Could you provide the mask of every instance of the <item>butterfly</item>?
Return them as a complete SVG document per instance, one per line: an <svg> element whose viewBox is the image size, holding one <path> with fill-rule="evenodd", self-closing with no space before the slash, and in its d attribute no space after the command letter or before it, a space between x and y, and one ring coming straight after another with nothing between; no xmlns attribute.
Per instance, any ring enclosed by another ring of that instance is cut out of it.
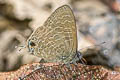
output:
<svg viewBox="0 0 120 80"><path fill-rule="evenodd" d="M47 62L62 62L66 63L72 61L72 60L75 56L77 52L77 32L75 18L73 13L71 9L68 5L64 5L56 9L44 23L44 24L36 29L31 35L28 39L27 42L28 48L30 53L43 59Z"/></svg>

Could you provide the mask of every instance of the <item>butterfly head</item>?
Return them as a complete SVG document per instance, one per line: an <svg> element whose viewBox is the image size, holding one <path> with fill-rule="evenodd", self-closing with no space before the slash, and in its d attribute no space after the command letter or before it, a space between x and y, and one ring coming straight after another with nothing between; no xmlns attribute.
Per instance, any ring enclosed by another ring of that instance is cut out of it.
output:
<svg viewBox="0 0 120 80"><path fill-rule="evenodd" d="M31 54L35 54L36 52L37 45L36 40L38 40L32 37L30 38L29 38L27 42L29 43L27 43L28 45L28 49Z"/></svg>

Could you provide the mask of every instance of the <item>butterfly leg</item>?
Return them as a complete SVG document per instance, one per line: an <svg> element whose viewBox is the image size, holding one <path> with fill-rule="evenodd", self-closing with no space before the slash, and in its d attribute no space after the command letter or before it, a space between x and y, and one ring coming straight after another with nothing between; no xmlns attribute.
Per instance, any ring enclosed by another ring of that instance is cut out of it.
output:
<svg viewBox="0 0 120 80"><path fill-rule="evenodd" d="M75 56L71 62L76 65L77 65L77 61L81 61L82 64L86 64L86 61L83 57L81 52L77 51L75 55Z"/></svg>
<svg viewBox="0 0 120 80"><path fill-rule="evenodd" d="M77 50L77 54L76 54L78 59L80 60L82 64L87 64L87 62L83 57L82 53L78 51Z"/></svg>
<svg viewBox="0 0 120 80"><path fill-rule="evenodd" d="M72 70L72 67L70 62L66 64L65 64L68 69Z"/></svg>
<svg viewBox="0 0 120 80"><path fill-rule="evenodd" d="M81 52L77 51L73 59L71 60L73 61L71 61L67 63L66 62L66 67L70 69L71 71L72 69L71 63L72 64L77 65L77 61L81 60L82 64L83 63L82 59L82 55Z"/></svg>

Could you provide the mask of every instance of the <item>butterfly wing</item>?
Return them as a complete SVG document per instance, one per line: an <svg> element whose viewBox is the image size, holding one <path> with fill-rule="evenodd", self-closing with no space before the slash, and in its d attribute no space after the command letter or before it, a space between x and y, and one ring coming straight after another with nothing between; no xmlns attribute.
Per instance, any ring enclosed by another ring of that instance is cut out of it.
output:
<svg viewBox="0 0 120 80"><path fill-rule="evenodd" d="M37 28L35 32L34 31L28 40L28 47L31 52L35 55L40 57L44 59L48 62L67 62L71 60L72 60L72 59L75 54L77 50L77 39L76 28L75 19L72 11L69 6L65 5L63 6L62 6L55 10L51 15L45 22L42 27ZM33 46L30 45L32 44Z"/></svg>

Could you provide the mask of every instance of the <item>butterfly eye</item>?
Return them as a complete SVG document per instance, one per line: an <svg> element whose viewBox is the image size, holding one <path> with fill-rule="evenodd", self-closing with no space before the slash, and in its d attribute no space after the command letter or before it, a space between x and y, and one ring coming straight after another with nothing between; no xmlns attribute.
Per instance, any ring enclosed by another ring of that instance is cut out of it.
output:
<svg viewBox="0 0 120 80"><path fill-rule="evenodd" d="M29 44L31 46L36 46L36 44L34 42L30 41Z"/></svg>

